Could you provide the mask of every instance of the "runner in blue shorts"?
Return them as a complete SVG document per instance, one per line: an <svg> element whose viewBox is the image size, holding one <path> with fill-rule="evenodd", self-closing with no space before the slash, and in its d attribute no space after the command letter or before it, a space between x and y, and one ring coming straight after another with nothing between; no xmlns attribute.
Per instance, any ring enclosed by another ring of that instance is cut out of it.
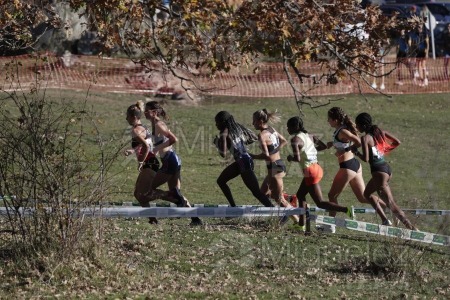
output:
<svg viewBox="0 0 450 300"><path fill-rule="evenodd" d="M181 194L180 189L181 183L180 179L181 167L181 161L171 146L178 141L177 137L172 133L164 121L168 119L165 111L161 105L156 101L151 101L146 103L145 108L145 117L150 120L152 124L152 134L154 139L153 143L154 147L154 153L160 156L162 163L162 167L158 170L152 183L152 192L156 190L159 186L167 182L169 189L169 195L176 199L175 203L180 207L190 207L190 205L186 198ZM202 225L201 220L197 217L193 217L192 220L191 225Z"/></svg>

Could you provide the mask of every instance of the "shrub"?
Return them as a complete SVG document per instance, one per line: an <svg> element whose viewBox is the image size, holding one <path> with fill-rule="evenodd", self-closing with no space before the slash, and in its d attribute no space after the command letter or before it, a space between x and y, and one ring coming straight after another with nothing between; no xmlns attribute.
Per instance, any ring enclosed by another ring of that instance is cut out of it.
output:
<svg viewBox="0 0 450 300"><path fill-rule="evenodd" d="M13 60L5 66L4 73L10 84L9 89L0 89L2 96L0 104L0 195L5 195L3 213L0 219L0 225L4 243L0 245L2 252L28 257L48 252L64 254L64 257L70 257L70 253L77 249L79 240L92 239L98 232L92 220L87 221L79 211L100 201L108 194L106 174L118 152L105 152L105 145L91 114L87 109L86 101L77 106L66 99L49 99L44 88L45 81L37 71L34 83L26 89L20 84L20 62Z"/></svg>

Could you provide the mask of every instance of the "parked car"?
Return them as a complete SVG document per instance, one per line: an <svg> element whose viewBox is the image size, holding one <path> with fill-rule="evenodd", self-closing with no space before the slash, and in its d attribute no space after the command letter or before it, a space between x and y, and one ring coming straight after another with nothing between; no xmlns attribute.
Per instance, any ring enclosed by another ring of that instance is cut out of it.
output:
<svg viewBox="0 0 450 300"><path fill-rule="evenodd" d="M438 3L420 3L419 6L422 7L426 6L431 13L432 13L435 18L437 22L445 22L449 23L450 21L450 12L446 6L442 4Z"/></svg>

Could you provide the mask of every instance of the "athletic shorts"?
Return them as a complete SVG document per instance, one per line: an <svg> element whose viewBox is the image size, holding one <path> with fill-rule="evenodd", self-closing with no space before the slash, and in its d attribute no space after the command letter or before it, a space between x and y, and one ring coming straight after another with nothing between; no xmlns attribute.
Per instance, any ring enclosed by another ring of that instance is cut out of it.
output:
<svg viewBox="0 0 450 300"><path fill-rule="evenodd" d="M286 167L283 160L281 159L280 159L273 162L267 163L267 168L271 176L275 176L277 174L284 172L286 172Z"/></svg>
<svg viewBox="0 0 450 300"><path fill-rule="evenodd" d="M340 168L348 169L353 171L356 172L358 171L360 167L360 163L356 158L352 158L352 159L342 162L339 164Z"/></svg>
<svg viewBox="0 0 450 300"><path fill-rule="evenodd" d="M238 165L239 169L241 173L248 171L252 171L254 170L254 166L253 159L247 154L243 155L239 156L241 157L235 159L235 160Z"/></svg>
<svg viewBox="0 0 450 300"><path fill-rule="evenodd" d="M426 54L424 50L419 50L417 53L416 58L425 58L426 56Z"/></svg>
<svg viewBox="0 0 450 300"><path fill-rule="evenodd" d="M382 172L386 173L390 176L392 173L390 166L386 163L379 163L381 164L376 164L370 165L370 167L371 173L376 172Z"/></svg>
<svg viewBox="0 0 450 300"><path fill-rule="evenodd" d="M407 58L408 56L408 54L406 52L400 51L398 52L397 53L397 58Z"/></svg>
<svg viewBox="0 0 450 300"><path fill-rule="evenodd" d="M149 168L156 172L158 171L160 164L157 158L153 156L154 157L151 157L145 161L142 168L145 169Z"/></svg>
<svg viewBox="0 0 450 300"><path fill-rule="evenodd" d="M165 153L164 157L161 158L162 162L162 166L159 170L160 172L168 174L175 174L181 170L181 160L176 154L174 151L169 151Z"/></svg>
<svg viewBox="0 0 450 300"><path fill-rule="evenodd" d="M323 170L319 164L315 163L313 164L312 164L308 167L304 169L303 168L304 179L307 186L310 186L316 184L320 182L323 176Z"/></svg>

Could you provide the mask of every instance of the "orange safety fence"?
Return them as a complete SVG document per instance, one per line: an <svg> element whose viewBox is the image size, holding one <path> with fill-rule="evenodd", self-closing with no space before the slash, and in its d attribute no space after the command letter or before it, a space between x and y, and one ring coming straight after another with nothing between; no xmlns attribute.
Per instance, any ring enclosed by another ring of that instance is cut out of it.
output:
<svg viewBox="0 0 450 300"><path fill-rule="evenodd" d="M47 56L47 60L36 60L27 55L12 57L0 57L0 90L10 90L19 87L27 87L36 82L37 76L46 82L46 88L86 89L101 90L120 93L171 94L176 92L177 87L164 77L145 72L143 67L124 58L102 58L94 56L81 56L73 55L69 57ZM263 63L256 74L248 69L217 74L212 78L204 76L199 76L195 79L198 86L208 89L208 94L217 95L252 97L293 97L293 91L284 73L282 63ZM395 59L386 59L386 64L385 72L392 70L384 79L380 78L366 77L367 82L371 84L376 83L377 89L388 94L450 93L450 83L445 58L427 59L427 69L428 85L423 85L405 65L401 66L400 73L395 68ZM341 80L336 84L314 83L312 78L305 78L303 84L296 79L294 83L297 89L304 92L311 96L349 94L360 92L359 88L355 81L348 79ZM317 63L302 63L301 71L306 74L319 76L323 72ZM8 63L14 60L20 61L21 65L15 72L14 79L8 76ZM362 93L378 93L368 85L360 85Z"/></svg>

